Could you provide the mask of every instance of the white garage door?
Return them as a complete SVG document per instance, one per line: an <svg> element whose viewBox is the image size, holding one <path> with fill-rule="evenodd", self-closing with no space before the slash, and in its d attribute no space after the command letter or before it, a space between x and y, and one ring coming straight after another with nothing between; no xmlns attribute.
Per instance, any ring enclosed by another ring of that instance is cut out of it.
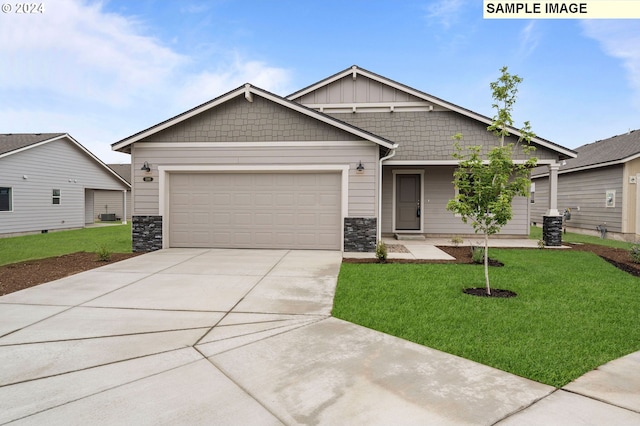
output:
<svg viewBox="0 0 640 426"><path fill-rule="evenodd" d="M169 247L258 248L332 249L339 250L341 239L341 175L337 173L174 173L170 175L169 214Z"/></svg>

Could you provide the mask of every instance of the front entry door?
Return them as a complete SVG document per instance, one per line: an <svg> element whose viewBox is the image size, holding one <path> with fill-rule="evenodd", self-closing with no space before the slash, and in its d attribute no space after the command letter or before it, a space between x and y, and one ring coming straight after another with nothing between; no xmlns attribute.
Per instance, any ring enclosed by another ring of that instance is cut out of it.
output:
<svg viewBox="0 0 640 426"><path fill-rule="evenodd" d="M396 230L420 230L420 218L421 214L420 210L421 176L418 174L398 174L396 177Z"/></svg>

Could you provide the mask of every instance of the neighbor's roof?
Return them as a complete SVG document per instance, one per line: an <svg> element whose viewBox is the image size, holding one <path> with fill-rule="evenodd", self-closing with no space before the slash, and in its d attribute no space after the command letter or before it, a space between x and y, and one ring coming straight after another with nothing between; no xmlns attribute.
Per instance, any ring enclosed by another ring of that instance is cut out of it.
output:
<svg viewBox="0 0 640 426"><path fill-rule="evenodd" d="M421 99L489 125L492 123L492 119L483 115L457 105L398 82L382 76L362 68L354 64L353 66L287 96L286 98L294 101L311 92L338 80L351 75L355 77L357 75L361 75L412 95ZM532 142L559 153L561 159L576 157L576 153L572 150L540 137L537 136L532 139ZM509 127L509 132L517 136L522 136L518 129Z"/></svg>
<svg viewBox="0 0 640 426"><path fill-rule="evenodd" d="M67 133L18 133L16 134L0 134L0 158L6 157L11 155L62 139L66 139L87 155L90 159L94 161L115 177L130 189L131 185L117 173L103 162L91 152Z"/></svg>
<svg viewBox="0 0 640 426"><path fill-rule="evenodd" d="M131 164L108 164L109 167L113 170L121 177L129 183L131 183Z"/></svg>
<svg viewBox="0 0 640 426"><path fill-rule="evenodd" d="M33 134L0 134L0 155L4 156L4 154L11 153L41 142L44 142L56 138L56 139L65 135L65 133L37 133Z"/></svg>
<svg viewBox="0 0 640 426"><path fill-rule="evenodd" d="M584 145L575 149L578 154L577 158L567 160L559 167L559 173L568 173L587 169L604 167L617 164L621 164L640 157L640 129L638 130L631 130L624 134L614 136L610 138L598 141ZM532 174L537 176L548 174L547 168L541 168Z"/></svg>

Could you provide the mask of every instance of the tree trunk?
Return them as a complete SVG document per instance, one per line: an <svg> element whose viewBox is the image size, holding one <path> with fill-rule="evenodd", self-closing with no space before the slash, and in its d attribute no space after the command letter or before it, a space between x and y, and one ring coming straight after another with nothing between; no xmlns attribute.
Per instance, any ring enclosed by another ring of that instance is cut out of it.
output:
<svg viewBox="0 0 640 426"><path fill-rule="evenodd" d="M484 266L485 278L487 294L491 296L491 294L488 269L488 247L489 237L488 233L485 233L485 237L484 258Z"/></svg>

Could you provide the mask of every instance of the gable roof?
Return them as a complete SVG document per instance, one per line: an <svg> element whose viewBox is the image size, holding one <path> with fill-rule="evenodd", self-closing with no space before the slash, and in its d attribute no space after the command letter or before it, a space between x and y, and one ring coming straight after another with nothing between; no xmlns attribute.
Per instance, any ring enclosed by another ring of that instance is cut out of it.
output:
<svg viewBox="0 0 640 426"><path fill-rule="evenodd" d="M131 169L132 165L130 164L108 164L109 167L113 170L121 177L129 183L131 182Z"/></svg>
<svg viewBox="0 0 640 426"><path fill-rule="evenodd" d="M318 120L352 134L360 138L370 141L387 148L394 148L398 146L393 142L340 120L307 107L296 102L291 101L247 83L225 94L185 112L112 144L112 150L124 152L130 152L130 145L141 140L224 103L239 96L244 96L250 103L252 100L252 96L256 95L307 116Z"/></svg>
<svg viewBox="0 0 640 426"><path fill-rule="evenodd" d="M492 124L492 119L434 96L410 87L354 65L353 66L287 96L287 99L294 101L309 93L319 89L343 78L351 76L355 79L357 75L361 75L386 85L433 104L481 122L488 125ZM532 142L558 153L561 159L575 158L576 154L573 150L566 148L545 139L538 137L534 137ZM510 127L509 132L514 135L521 136L521 133L517 129Z"/></svg>
<svg viewBox="0 0 640 426"><path fill-rule="evenodd" d="M51 143L62 139L66 139L87 155L92 160L99 164L103 168L126 186L130 188L130 184L102 161L67 133L36 133L32 134L0 134L0 159L30 149L34 149L45 144Z"/></svg>
<svg viewBox="0 0 640 426"><path fill-rule="evenodd" d="M14 151L21 150L35 144L44 143L52 139L57 139L64 136L64 133L38 133L34 134L0 134L0 157L8 155Z"/></svg>
<svg viewBox="0 0 640 426"><path fill-rule="evenodd" d="M640 129L638 129L606 139L583 145L575 150L578 154L577 158L569 159L562 164L559 169L559 173L566 173L609 166L618 164L622 164L640 157ZM547 169L536 170L533 175L539 176L547 174Z"/></svg>

